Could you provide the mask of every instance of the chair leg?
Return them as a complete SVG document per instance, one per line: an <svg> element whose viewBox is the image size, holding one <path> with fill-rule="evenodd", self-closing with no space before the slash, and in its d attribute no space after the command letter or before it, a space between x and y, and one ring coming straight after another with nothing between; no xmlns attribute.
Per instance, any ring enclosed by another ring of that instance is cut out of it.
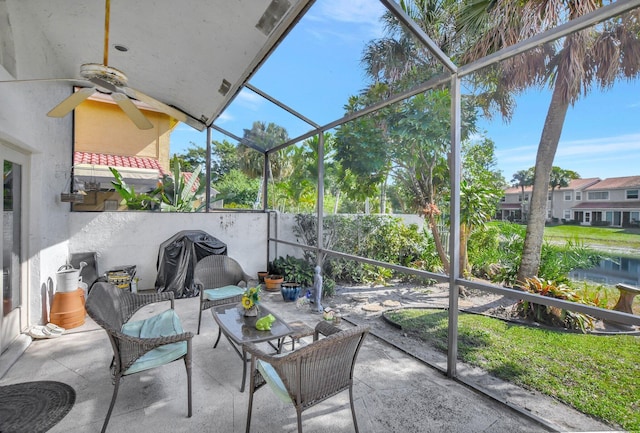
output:
<svg viewBox="0 0 640 433"><path fill-rule="evenodd" d="M300 407L296 407L297 417L298 433L302 433L302 420L301 413L302 415L302 410Z"/></svg>
<svg viewBox="0 0 640 433"><path fill-rule="evenodd" d="M248 408L246 426L246 433L250 433L250 427L252 410L252 406L254 390L254 380L252 376L250 383L250 388L249 397Z"/></svg>
<svg viewBox="0 0 640 433"><path fill-rule="evenodd" d="M202 310L200 307L199 316L197 332L197 334L198 336L200 332L201 320L202 314Z"/></svg>
<svg viewBox="0 0 640 433"><path fill-rule="evenodd" d="M214 348L216 348L220 340L221 336L221 329L222 328L218 327L218 335L215 343L213 347Z"/></svg>
<svg viewBox="0 0 640 433"><path fill-rule="evenodd" d="M115 404L116 398L118 393L120 380L120 376L116 376L114 384L114 389L110 405L101 431L103 433L105 433L110 419L111 414Z"/></svg>
<svg viewBox="0 0 640 433"><path fill-rule="evenodd" d="M349 396L351 409L353 421L354 423L355 433L359 433L359 431L355 412L353 394L352 386L350 386L349 389Z"/></svg>
<svg viewBox="0 0 640 433"><path fill-rule="evenodd" d="M188 410L188 417L192 417L192 370L191 347L191 338L187 342L187 353L184 359L187 374Z"/></svg>

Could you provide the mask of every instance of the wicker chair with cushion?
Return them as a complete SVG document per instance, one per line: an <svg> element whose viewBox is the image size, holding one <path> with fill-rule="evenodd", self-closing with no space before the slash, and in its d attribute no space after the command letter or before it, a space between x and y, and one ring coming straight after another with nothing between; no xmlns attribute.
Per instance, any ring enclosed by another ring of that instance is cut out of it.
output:
<svg viewBox="0 0 640 433"><path fill-rule="evenodd" d="M253 344L245 344L246 351L251 354L251 373L246 432L250 431L253 397L254 392L266 383L283 401L293 403L297 413L298 432L302 433L301 412L345 390L349 390L350 404L355 431L359 432L354 408L353 391L353 374L355 362L362 343L369 331L368 327L359 326L346 330L342 330L326 322L320 322L315 326L314 342L308 345L283 355L268 355ZM320 334L327 337L319 339Z"/></svg>
<svg viewBox="0 0 640 433"><path fill-rule="evenodd" d="M240 303L245 289L250 279L249 275L245 273L239 263L235 260L225 255L210 255L200 260L196 265L194 271L194 281L195 287L200 291L200 306L197 333L199 335L201 323L202 312L214 306L231 303ZM220 339L220 330L217 338Z"/></svg>
<svg viewBox="0 0 640 433"><path fill-rule="evenodd" d="M140 372L180 359L184 360L187 376L188 406L188 417L192 417L191 376L191 341L194 333L183 331L180 321L174 310L174 292L146 294L132 293L118 288L106 282L99 282L93 285L86 302L86 309L91 318L107 332L114 354L111 365L114 387L111 402L102 429L105 433L117 396L121 377ZM172 308L146 319L128 322L135 312L147 304L169 300Z"/></svg>

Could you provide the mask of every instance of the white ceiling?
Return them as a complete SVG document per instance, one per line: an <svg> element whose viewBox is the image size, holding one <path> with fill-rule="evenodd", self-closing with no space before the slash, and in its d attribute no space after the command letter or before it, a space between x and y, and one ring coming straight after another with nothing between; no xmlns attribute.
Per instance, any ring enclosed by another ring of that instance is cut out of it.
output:
<svg viewBox="0 0 640 433"><path fill-rule="evenodd" d="M207 126L223 111L238 90L310 5L310 0L110 0L108 65L125 72L130 87L178 109ZM44 79L79 79L80 65L86 63L103 63L105 19L105 0L0 0L0 85L12 85L5 81ZM284 7L287 11L267 36L256 26L269 6ZM218 92L224 79L232 85L226 96ZM128 52L117 51L113 45L127 46Z"/></svg>

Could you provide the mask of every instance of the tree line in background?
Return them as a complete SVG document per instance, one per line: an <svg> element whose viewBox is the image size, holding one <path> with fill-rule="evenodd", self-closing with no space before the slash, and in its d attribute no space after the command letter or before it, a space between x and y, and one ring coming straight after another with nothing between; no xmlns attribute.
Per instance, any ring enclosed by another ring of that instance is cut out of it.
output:
<svg viewBox="0 0 640 433"><path fill-rule="evenodd" d="M492 216L505 184L501 174L495 169L494 144L477 129L477 118L481 112L487 119L497 113L509 122L515 109L515 95L533 87L550 88L552 96L539 143L535 166L527 173L515 173L513 182L523 188L530 182L532 189L522 256L517 280L521 282L539 273L548 191L561 186L572 175L569 171L554 172L553 163L568 107L595 87L608 88L617 80L637 77L640 72L640 11L636 10L489 66L465 78L465 86L472 91L462 97L461 137L463 145L461 188L461 271L468 271L466 244L472 233ZM376 207L381 212L420 212L427 219L441 262L446 265L448 258L439 236L439 223L445 222L449 192L450 113L451 101L450 88L443 86L404 100L342 125L325 137L325 208L338 212L362 212ZM602 1L585 2L484 0L400 1L400 6L455 64L466 64L602 7ZM443 67L430 51L388 12L382 17L386 35L366 45L361 62L371 83L359 94L350 97L345 106L345 114L353 113L408 89L442 73ZM315 198L317 142L315 138L270 154L269 193L268 207L291 212L312 211ZM262 174L262 155L241 144L235 148L230 142L214 143L213 181L228 205L250 207L261 201L258 173ZM285 130L277 125L254 122L252 128L245 131L244 138L267 150L290 139Z"/></svg>

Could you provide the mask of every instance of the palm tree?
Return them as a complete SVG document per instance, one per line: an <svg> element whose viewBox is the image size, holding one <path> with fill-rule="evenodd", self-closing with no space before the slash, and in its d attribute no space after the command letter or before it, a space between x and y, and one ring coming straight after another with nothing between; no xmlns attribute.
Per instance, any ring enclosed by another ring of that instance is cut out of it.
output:
<svg viewBox="0 0 640 433"><path fill-rule="evenodd" d="M527 221L528 217L526 210L525 187L533 185L533 180L534 176L533 168L530 168L526 170L520 170L513 174L512 181L512 186L521 188L521 216L524 221Z"/></svg>
<svg viewBox="0 0 640 433"><path fill-rule="evenodd" d="M445 105L448 109L448 92L439 90L416 96L402 105L395 114L391 106L379 113L374 122L376 130L381 130L387 149L408 149L401 158L394 158L394 164L399 167L393 174L397 184L401 184L410 192L415 205L429 222L439 256L446 270L449 266L449 261L438 230L437 221L440 211L437 198L443 195L447 187L446 177L446 156L449 146L449 131L431 130L431 134L425 134L427 124L447 128L446 122L437 122L431 111L438 101L447 100ZM367 75L374 81L358 102L365 106L414 85L418 81L425 81L433 75L441 72L442 68L430 51L389 12L382 16L386 37L372 41L365 48L361 62ZM445 53L454 49L452 44L458 42L454 37L457 0L400 0L399 5ZM382 191L380 206L384 206L384 192L386 188L386 177L382 177L380 183ZM390 174L393 167L389 164L386 168Z"/></svg>
<svg viewBox="0 0 640 433"><path fill-rule="evenodd" d="M630 79L640 74L640 10L636 9L618 17L572 34L554 43L539 46L525 53L505 60L484 72L487 83L503 96L499 108L504 117L508 119L513 108L509 96L534 86L543 87L548 85L552 93L537 152L529 218L518 279L523 281L536 275L539 268L546 212L546 204L551 170L568 107L594 87L609 88L618 78ZM470 62L526 39L600 8L605 2L601 0L547 0L525 1L499 0L465 0L460 15L460 32L471 45L462 58L463 63Z"/></svg>
<svg viewBox="0 0 640 433"><path fill-rule="evenodd" d="M550 178L549 185L551 189L551 217L554 217L553 211L554 207L554 192L556 188L568 187L570 181L574 179L579 179L580 177L576 172L569 170L565 170L557 166L553 166L550 174Z"/></svg>

